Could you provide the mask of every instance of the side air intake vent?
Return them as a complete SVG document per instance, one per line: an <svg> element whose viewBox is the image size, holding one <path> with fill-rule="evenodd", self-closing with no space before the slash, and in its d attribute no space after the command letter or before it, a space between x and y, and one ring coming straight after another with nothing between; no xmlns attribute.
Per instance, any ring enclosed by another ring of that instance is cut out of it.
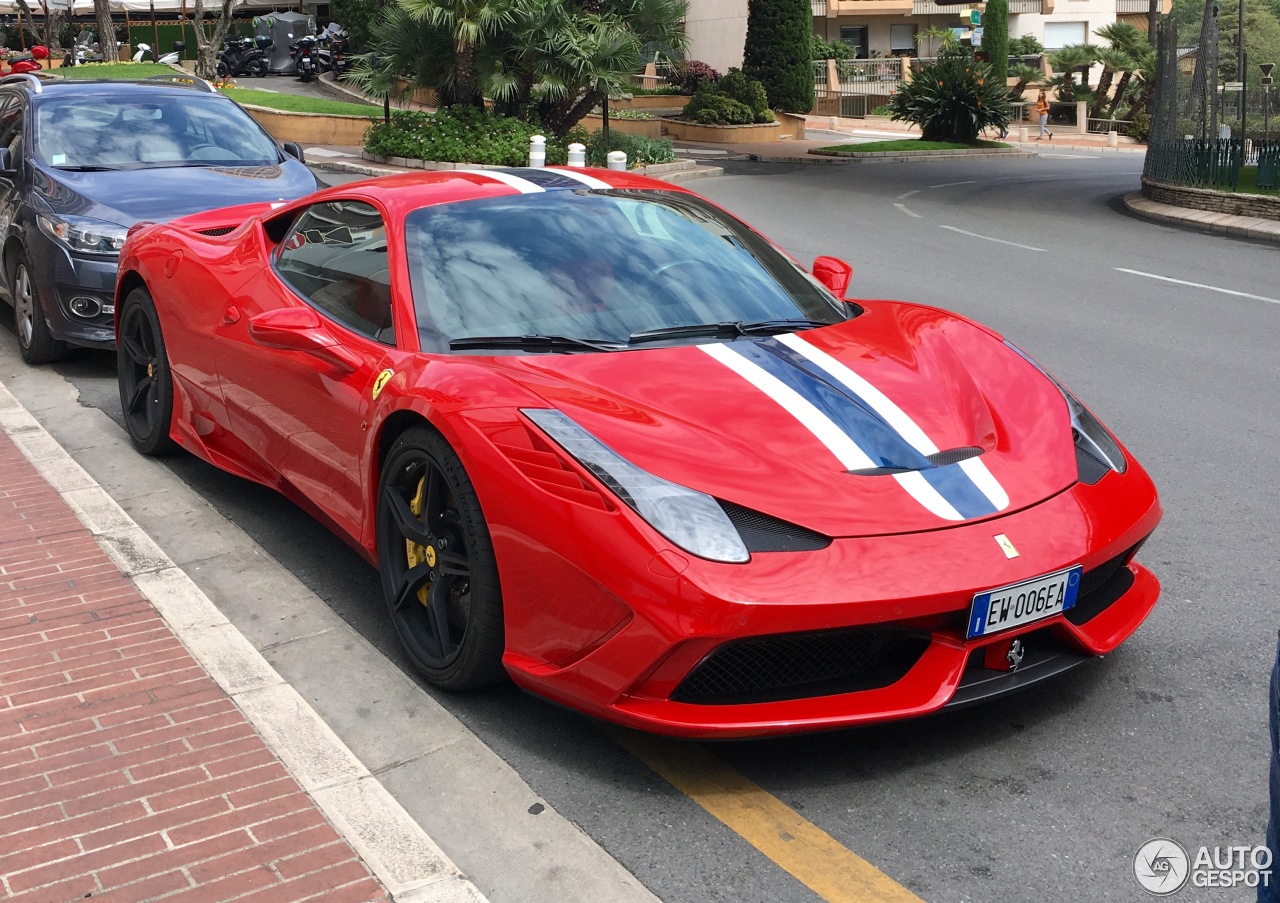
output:
<svg viewBox="0 0 1280 903"><path fill-rule="evenodd" d="M732 503L720 501L721 506L736 529L749 552L813 551L823 549L831 544L831 538L822 534Z"/></svg>

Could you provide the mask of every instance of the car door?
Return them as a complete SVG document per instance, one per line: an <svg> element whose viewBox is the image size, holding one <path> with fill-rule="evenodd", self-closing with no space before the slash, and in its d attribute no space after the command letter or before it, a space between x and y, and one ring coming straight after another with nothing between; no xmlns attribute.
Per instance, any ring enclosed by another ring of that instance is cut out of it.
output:
<svg viewBox="0 0 1280 903"><path fill-rule="evenodd" d="M20 97L12 91L0 92L0 147L10 148L10 171L0 171L0 235L5 236L10 234L17 220L19 208L22 200L19 176L23 163L22 141L24 116ZM7 284L7 274L3 274L4 280Z"/></svg>
<svg viewBox="0 0 1280 903"><path fill-rule="evenodd" d="M385 222L377 209L362 201L338 200L310 206L297 217L266 268L230 300L219 335L218 373L233 430L281 479L281 490L310 503L351 536L359 537L362 517L362 456L366 445L369 412L377 394L376 377L404 357L396 348Z"/></svg>

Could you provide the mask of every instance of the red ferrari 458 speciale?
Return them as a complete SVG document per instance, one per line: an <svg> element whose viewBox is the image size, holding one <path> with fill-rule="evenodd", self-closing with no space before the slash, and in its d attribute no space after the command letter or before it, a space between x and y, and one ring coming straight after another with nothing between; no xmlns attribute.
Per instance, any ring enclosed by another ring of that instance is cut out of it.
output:
<svg viewBox="0 0 1280 903"><path fill-rule="evenodd" d="M1133 558L1162 515L1149 475L1069 390L1001 335L945 310L896 301L845 300L851 268L826 256L807 271L748 226L686 189L623 172L550 168L433 172L337 186L287 204L233 208L132 229L121 255L116 299L119 384L126 428L137 449L152 455L179 446L223 469L279 490L329 525L378 567L392 621L413 663L432 685L459 690L503 679L593 716L668 735L735 737L835 728L969 704L1032 684L1117 647L1154 608L1159 582Z"/></svg>

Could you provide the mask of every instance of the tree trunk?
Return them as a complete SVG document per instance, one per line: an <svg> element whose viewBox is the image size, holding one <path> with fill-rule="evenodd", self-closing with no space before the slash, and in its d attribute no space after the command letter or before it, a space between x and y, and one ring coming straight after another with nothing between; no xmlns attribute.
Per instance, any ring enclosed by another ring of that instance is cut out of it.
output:
<svg viewBox="0 0 1280 903"><path fill-rule="evenodd" d="M98 36L98 41L104 62L119 62L119 56L114 26L108 0L94 0L94 7Z"/></svg>
<svg viewBox="0 0 1280 903"><path fill-rule="evenodd" d="M1108 113L1109 117L1114 118L1116 112L1121 102L1122 102L1132 76L1132 71L1125 71L1121 75L1116 84L1114 95L1112 98Z"/></svg>
<svg viewBox="0 0 1280 903"><path fill-rule="evenodd" d="M212 82L217 76L216 67L221 46L231 23L232 0L222 0L217 19L213 24L211 33L206 30L204 0L194 0L194 14L193 29L198 49L195 64L195 74L199 77Z"/></svg>

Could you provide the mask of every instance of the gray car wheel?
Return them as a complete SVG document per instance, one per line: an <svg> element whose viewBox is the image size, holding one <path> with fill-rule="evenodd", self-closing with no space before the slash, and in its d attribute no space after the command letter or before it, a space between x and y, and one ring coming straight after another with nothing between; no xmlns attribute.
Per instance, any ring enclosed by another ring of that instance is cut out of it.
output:
<svg viewBox="0 0 1280 903"><path fill-rule="evenodd" d="M15 328L22 357L28 364L37 365L57 360L66 355L66 345L53 337L49 329L42 303L31 272L25 250L19 250L12 263L9 287L14 310Z"/></svg>

